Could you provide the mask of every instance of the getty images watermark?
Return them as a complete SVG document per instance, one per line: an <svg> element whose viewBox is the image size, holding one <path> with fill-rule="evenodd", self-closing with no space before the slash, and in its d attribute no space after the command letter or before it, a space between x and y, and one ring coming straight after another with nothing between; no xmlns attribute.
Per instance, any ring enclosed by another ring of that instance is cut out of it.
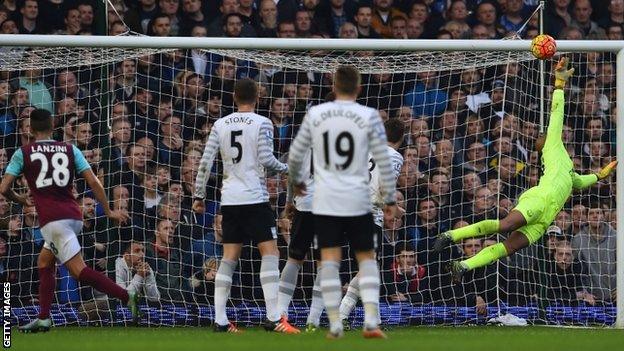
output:
<svg viewBox="0 0 624 351"><path fill-rule="evenodd" d="M3 306L2 310L3 322L3 348L11 348L11 306L10 302L11 294L11 286L9 282L3 282Z"/></svg>

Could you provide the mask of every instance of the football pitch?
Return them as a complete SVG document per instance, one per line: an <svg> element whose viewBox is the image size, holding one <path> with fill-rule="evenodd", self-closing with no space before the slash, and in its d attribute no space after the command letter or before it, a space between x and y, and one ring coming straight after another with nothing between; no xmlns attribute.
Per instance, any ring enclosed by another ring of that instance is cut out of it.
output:
<svg viewBox="0 0 624 351"><path fill-rule="evenodd" d="M351 331L346 333L344 338L339 340L325 340L325 329L312 334L286 335L270 333L258 328L245 329L242 334L214 334L210 328L167 328L118 328L110 327L98 328L58 327L45 334L21 334L13 329L11 350L57 350L61 351L118 350L228 350L278 351L337 350L377 351L386 350L424 350L428 351L443 350L447 351L472 350L482 351L489 350L511 351L544 350L618 350L624 343L624 330L534 327L517 328L516 327L414 327L396 328L386 332L389 338L385 340L366 340L361 337L360 331Z"/></svg>

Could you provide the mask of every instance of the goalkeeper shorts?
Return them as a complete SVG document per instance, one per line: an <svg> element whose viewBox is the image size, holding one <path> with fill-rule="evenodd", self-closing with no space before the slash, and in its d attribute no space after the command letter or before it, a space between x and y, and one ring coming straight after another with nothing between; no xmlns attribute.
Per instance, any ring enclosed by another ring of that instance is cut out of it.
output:
<svg viewBox="0 0 624 351"><path fill-rule="evenodd" d="M548 194L544 190L538 187L533 187L526 191L519 197L518 202L514 209L523 214L527 224L517 230L525 235L531 244L535 243L543 236L547 229L552 223L560 209L550 202L544 194Z"/></svg>

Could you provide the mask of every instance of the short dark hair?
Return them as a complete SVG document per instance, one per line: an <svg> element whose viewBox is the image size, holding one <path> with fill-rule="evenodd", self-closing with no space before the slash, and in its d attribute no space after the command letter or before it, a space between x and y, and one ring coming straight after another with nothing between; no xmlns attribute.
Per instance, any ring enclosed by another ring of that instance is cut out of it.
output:
<svg viewBox="0 0 624 351"><path fill-rule="evenodd" d="M357 95L359 87L361 83L361 76L359 70L355 66L351 65L340 65L336 70L334 77L334 87L336 92L344 94L353 95Z"/></svg>
<svg viewBox="0 0 624 351"><path fill-rule="evenodd" d="M252 104L256 102L258 93L258 88L256 82L248 78L244 78L236 81L234 88L234 99L237 104Z"/></svg>
<svg viewBox="0 0 624 351"><path fill-rule="evenodd" d="M145 246L140 241L136 241L132 240L128 242L127 243L124 247L123 253L126 254L130 254L131 252L132 245L135 244Z"/></svg>
<svg viewBox="0 0 624 351"><path fill-rule="evenodd" d="M53 130L53 121L52 114L48 111L44 109L34 109L30 114L31 131L36 132L48 132Z"/></svg>
<svg viewBox="0 0 624 351"><path fill-rule="evenodd" d="M384 124L387 136L388 141L392 143L396 143L402 141L404 134L405 130L404 125L400 120L395 118L391 119L388 119Z"/></svg>

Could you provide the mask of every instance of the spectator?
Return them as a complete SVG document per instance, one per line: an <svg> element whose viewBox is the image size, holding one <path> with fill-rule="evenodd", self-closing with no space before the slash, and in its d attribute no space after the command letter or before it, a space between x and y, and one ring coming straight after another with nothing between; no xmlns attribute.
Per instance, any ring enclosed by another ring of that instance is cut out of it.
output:
<svg viewBox="0 0 624 351"><path fill-rule="evenodd" d="M243 21L241 15L237 13L227 14L224 21L224 37L241 37L242 30L243 26Z"/></svg>
<svg viewBox="0 0 624 351"><path fill-rule="evenodd" d="M57 31L56 35L57 34L74 35L81 31L82 27L81 22L80 11L76 8L70 8L65 11L64 24L64 29Z"/></svg>
<svg viewBox="0 0 624 351"><path fill-rule="evenodd" d="M16 21L12 19L7 19L1 22L0 23L0 33L3 34L19 34L19 29Z"/></svg>
<svg viewBox="0 0 624 351"><path fill-rule="evenodd" d="M358 37L368 39L377 39L381 38L380 34L375 31L371 26L372 20L372 6L364 4L360 4L358 8L354 17L354 21L357 27Z"/></svg>
<svg viewBox="0 0 624 351"><path fill-rule="evenodd" d="M607 27L607 39L610 40L621 40L624 38L622 26L621 24L613 24Z"/></svg>
<svg viewBox="0 0 624 351"><path fill-rule="evenodd" d="M255 30L260 37L277 37L277 24L278 18L277 7L276 3L272 0L261 0L259 8L259 22L255 25Z"/></svg>
<svg viewBox="0 0 624 351"><path fill-rule="evenodd" d="M151 301L158 301L160 298L160 294L152 267L145 261L145 246L139 242L131 241L124 250L122 256L117 258L115 262L115 269L116 283L125 289L137 293Z"/></svg>
<svg viewBox="0 0 624 351"><path fill-rule="evenodd" d="M176 36L179 34L180 26L180 20L178 16L179 0L158 0L158 6L161 13L169 17L170 21L169 20L169 25L170 29L168 34L172 36Z"/></svg>
<svg viewBox="0 0 624 351"><path fill-rule="evenodd" d="M277 31L277 37L280 38L294 38L297 36L296 31L296 27L294 23L295 22L285 21L279 23Z"/></svg>
<svg viewBox="0 0 624 351"><path fill-rule="evenodd" d="M570 26L572 23L572 16L570 15L569 8L571 0L553 0L548 5L545 12L544 24L545 28L545 33L549 34L552 36L558 37L563 28Z"/></svg>
<svg viewBox="0 0 624 351"><path fill-rule="evenodd" d="M238 13L242 16L243 23L254 27L258 24L259 20L257 10L253 7L255 7L255 0L239 0L239 9Z"/></svg>
<svg viewBox="0 0 624 351"><path fill-rule="evenodd" d="M487 0L479 3L476 8L476 19L478 23L486 28L488 32L488 37L492 39L499 39L505 36L505 29L497 22L498 16L496 7L491 0Z"/></svg>
<svg viewBox="0 0 624 351"><path fill-rule="evenodd" d="M301 9L296 12L295 19L295 27L297 33L297 37L304 38L309 38L317 32L312 28L312 18L310 13L307 10Z"/></svg>
<svg viewBox="0 0 624 351"><path fill-rule="evenodd" d="M374 30L380 34L384 38L392 38L391 20L395 17L401 17L406 18L405 14L398 9L393 6L393 0L373 0L374 6L372 20L371 24Z"/></svg>
<svg viewBox="0 0 624 351"><path fill-rule="evenodd" d="M214 37L218 37L225 36L225 22L227 18L230 14L239 14L239 18L240 20L239 7L240 9L240 4L239 0L222 0L219 9L220 13L219 17L212 21L208 27L208 32L209 36ZM246 37L255 37L256 33L253 27L249 24L243 23L241 30L241 36Z"/></svg>
<svg viewBox="0 0 624 351"><path fill-rule="evenodd" d="M407 21L406 31L407 33L407 39L421 39L423 35L424 31L424 27L421 22L415 19L411 18L410 17Z"/></svg>
<svg viewBox="0 0 624 351"><path fill-rule="evenodd" d="M159 10L155 0L138 0L138 6L132 8L128 10L124 17L124 20L131 30L138 33L142 33L146 34L148 29L148 24L151 18L152 18L157 14Z"/></svg>
<svg viewBox="0 0 624 351"><path fill-rule="evenodd" d="M439 84L437 72L433 71L427 71L418 73L418 79L412 91L408 92L405 96L404 101L405 105L412 107L415 116L423 115L432 117L433 116L438 115L446 108L447 94L444 90L439 88Z"/></svg>
<svg viewBox="0 0 624 351"><path fill-rule="evenodd" d="M604 29L599 27L597 23L591 20L591 17L593 10L590 0L575 0L573 8L573 18L571 25L576 27L582 31L584 36L588 39L592 39L597 40L606 38L606 33Z"/></svg>
<svg viewBox="0 0 624 351"><path fill-rule="evenodd" d="M572 238L572 247L574 248L576 258L587 268L589 281L587 288L588 292L595 297L597 301L605 303L615 302L616 276L616 231L612 228L610 224L604 221L604 212L599 203L593 202L587 212L587 217L588 225L582 228L580 232Z"/></svg>
<svg viewBox="0 0 624 351"><path fill-rule="evenodd" d="M169 15L163 14L159 14L151 19L148 25L147 35L151 36L155 36L164 37L169 36L171 32L171 19Z"/></svg>
<svg viewBox="0 0 624 351"><path fill-rule="evenodd" d="M345 22L339 29L339 33L338 37L342 39L356 39L358 38L358 34L357 27L351 23L349 22Z"/></svg>
<svg viewBox="0 0 624 351"><path fill-rule="evenodd" d="M422 301L422 297L419 293L419 284L426 274L425 268L416 261L416 252L410 244L404 244L396 249L397 253L396 257L392 265L390 270L386 271L384 280L385 284L391 287L390 291L394 290L394 293L389 296L389 300L395 302L403 302L407 301L414 303Z"/></svg>
<svg viewBox="0 0 624 351"><path fill-rule="evenodd" d="M81 2L83 3L79 3L78 8L80 15L81 29L90 31L93 30L94 18L94 14L93 7L90 3L86 2Z"/></svg>
<svg viewBox="0 0 624 351"><path fill-rule="evenodd" d="M405 17L403 16L400 17L398 16L391 18L390 23L391 32L393 40L394 39L407 39L407 21Z"/></svg>
<svg viewBox="0 0 624 351"><path fill-rule="evenodd" d="M44 81L42 75L42 70L34 68L33 69L21 71L21 75L19 79L19 86L27 90L28 91L29 101L32 105L38 108L44 109L52 113L54 113L53 103L51 90L51 86ZM34 56L32 59L36 59Z"/></svg>
<svg viewBox="0 0 624 351"><path fill-rule="evenodd" d="M173 246L176 226L170 219L160 219L156 225L154 242L148 244L145 250L145 260L154 271L156 284L160 293L161 300L174 303L181 303L185 301L185 295L188 290L186 281L184 277L189 275L185 270L182 260L182 251L177 247Z"/></svg>
<svg viewBox="0 0 624 351"><path fill-rule="evenodd" d="M190 281L190 285L193 293L193 297L196 302L204 304L213 304L214 300L214 284L216 275L218 268L218 262L216 258L210 258L205 260L202 266L202 269L191 276Z"/></svg>
<svg viewBox="0 0 624 351"><path fill-rule="evenodd" d="M549 284L548 291L548 298L556 304L567 305L574 305L581 301L585 302L592 306L596 304L596 297L590 293L585 289L586 281L582 266L578 261L574 260L573 248L567 240L563 240L556 243L554 249L554 262L551 263Z"/></svg>
<svg viewBox="0 0 624 351"><path fill-rule="evenodd" d="M620 25L620 28L624 23L624 0L610 0L608 7L608 15L600 19L598 23L600 27L604 28L608 28L614 25Z"/></svg>
<svg viewBox="0 0 624 351"><path fill-rule="evenodd" d="M44 34L44 30L40 27L39 18L39 6L37 0L24 0L21 4L19 11L21 15L21 19L18 25L20 35L21 34Z"/></svg>
<svg viewBox="0 0 624 351"><path fill-rule="evenodd" d="M327 30L329 35L334 38L339 37L339 28L344 25L344 23L351 21L356 13L356 6L353 0L328 0L328 6L325 10L324 14L324 21L325 23L323 27Z"/></svg>
<svg viewBox="0 0 624 351"><path fill-rule="evenodd" d="M180 30L180 36L186 36L190 35L193 28L197 26L207 28L209 22L207 18L204 14L202 7L202 0L182 0L182 12Z"/></svg>
<svg viewBox="0 0 624 351"><path fill-rule="evenodd" d="M523 0L507 0L503 14L500 19L500 23L503 28L508 32L517 32L524 24L526 20L526 14L524 10L524 4Z"/></svg>

